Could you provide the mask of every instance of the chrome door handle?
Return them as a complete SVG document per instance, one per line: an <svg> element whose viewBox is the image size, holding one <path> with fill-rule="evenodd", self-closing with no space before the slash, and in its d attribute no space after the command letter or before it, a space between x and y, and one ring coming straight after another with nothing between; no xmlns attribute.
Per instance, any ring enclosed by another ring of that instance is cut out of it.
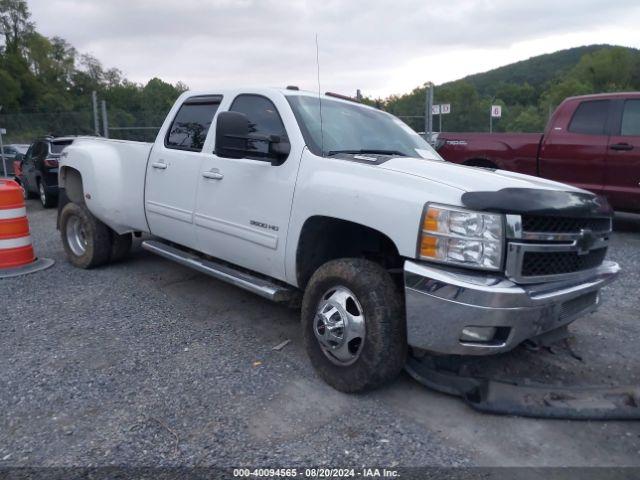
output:
<svg viewBox="0 0 640 480"><path fill-rule="evenodd" d="M206 171L208 172L203 172L202 175L204 178L211 179L220 180L224 178L223 174L217 171Z"/></svg>
<svg viewBox="0 0 640 480"><path fill-rule="evenodd" d="M152 165L152 167L157 169L161 169L163 170L167 168L167 164L166 163L158 162L153 162Z"/></svg>

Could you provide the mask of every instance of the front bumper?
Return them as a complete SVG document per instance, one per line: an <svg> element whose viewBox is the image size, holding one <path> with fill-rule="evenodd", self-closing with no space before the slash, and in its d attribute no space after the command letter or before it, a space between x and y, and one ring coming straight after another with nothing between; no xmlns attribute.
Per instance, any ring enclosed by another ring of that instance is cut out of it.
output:
<svg viewBox="0 0 640 480"><path fill-rule="evenodd" d="M619 271L618 263L606 261L599 267L570 280L529 285L519 285L497 274L473 272L444 267L439 267L407 260L404 266L406 310L408 343L413 347L441 354L476 355L487 355L510 350L525 340L559 328L570 323L580 316L595 310L599 303L599 290L616 277ZM468 327L496 327L496 337L482 342L477 341L461 340L462 330Z"/></svg>

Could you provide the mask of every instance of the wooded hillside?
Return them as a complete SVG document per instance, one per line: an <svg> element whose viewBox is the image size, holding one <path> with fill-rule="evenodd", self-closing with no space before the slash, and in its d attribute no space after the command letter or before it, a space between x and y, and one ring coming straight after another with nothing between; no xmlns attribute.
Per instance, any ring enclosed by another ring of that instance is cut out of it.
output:
<svg viewBox="0 0 640 480"><path fill-rule="evenodd" d="M473 75L435 87L434 103L451 103L452 114L443 116L443 131L488 131L490 104L502 105L502 118L494 123L494 130L532 132L542 130L550 113L565 97L591 93L640 90L640 50L623 47L604 45L593 45L569 49L535 57L486 72ZM424 118L416 118L424 115L425 105L425 86L415 88L411 93L377 100L368 99L369 103L381 105L385 110L399 116L406 116L405 121L418 131L424 130ZM439 123L435 119L436 130Z"/></svg>
<svg viewBox="0 0 640 480"><path fill-rule="evenodd" d="M7 141L29 142L37 135L90 134L94 133L91 94L95 90L108 104L110 126L158 127L178 95L188 87L181 83L173 85L154 77L144 85L128 81L118 69L104 67L94 56L79 52L62 37L48 38L38 33L32 21L26 0L0 0L0 103L3 107L0 124L9 131ZM592 45L574 48L536 57L438 86L435 91L435 103L451 103L452 113L443 117L443 129L451 131L487 131L490 104L503 105L503 117L493 125L496 131L541 131L551 111L567 96L598 92L640 90L640 50L606 45ZM417 131L424 130L425 87L421 86L406 94L391 96L385 99L364 99L368 103L373 104L405 119ZM133 130L126 133L113 132L112 136L150 140L155 134L155 130Z"/></svg>
<svg viewBox="0 0 640 480"><path fill-rule="evenodd" d="M119 70L105 67L93 56L79 52L63 38L58 37L48 38L38 33L31 17L26 0L0 0L0 33L3 37L4 45L0 40L0 103L3 107L0 122L8 131L8 141L29 141L37 135L50 134L93 134L92 92L97 91L100 98L108 101L109 119L111 125L158 126L179 94L188 88L183 83L172 85L157 78L151 79L144 85L128 81Z"/></svg>

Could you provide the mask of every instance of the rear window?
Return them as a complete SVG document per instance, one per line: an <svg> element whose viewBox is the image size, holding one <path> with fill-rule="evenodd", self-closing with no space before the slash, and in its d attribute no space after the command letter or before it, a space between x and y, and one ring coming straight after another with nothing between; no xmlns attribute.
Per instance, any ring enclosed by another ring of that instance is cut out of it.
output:
<svg viewBox="0 0 640 480"><path fill-rule="evenodd" d="M214 116L219 106L222 97L216 96L208 96L206 97L194 97L186 100L180 108L169 129L165 142L167 148L199 152L201 152Z"/></svg>
<svg viewBox="0 0 640 480"><path fill-rule="evenodd" d="M625 103L622 119L621 131L621 135L626 136L640 136L640 100L627 100Z"/></svg>
<svg viewBox="0 0 640 480"><path fill-rule="evenodd" d="M591 135L603 135L607 133L606 127L608 118L610 100L598 100L596 101L590 101L582 102L576 110L569 126L569 132Z"/></svg>
<svg viewBox="0 0 640 480"><path fill-rule="evenodd" d="M72 144L73 140L67 140L63 141L51 142L51 153L54 154L58 154L62 153L63 149L68 146Z"/></svg>

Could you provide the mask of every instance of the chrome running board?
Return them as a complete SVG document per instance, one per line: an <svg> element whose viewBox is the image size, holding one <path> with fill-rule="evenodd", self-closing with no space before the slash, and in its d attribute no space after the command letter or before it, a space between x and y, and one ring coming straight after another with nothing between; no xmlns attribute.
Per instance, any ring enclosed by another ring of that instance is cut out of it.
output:
<svg viewBox="0 0 640 480"><path fill-rule="evenodd" d="M195 255L156 240L147 240L142 242L142 247L151 252L215 278L242 288L274 302L288 302L294 297L295 289L274 283L267 279L234 268L234 267L211 260L201 258Z"/></svg>

